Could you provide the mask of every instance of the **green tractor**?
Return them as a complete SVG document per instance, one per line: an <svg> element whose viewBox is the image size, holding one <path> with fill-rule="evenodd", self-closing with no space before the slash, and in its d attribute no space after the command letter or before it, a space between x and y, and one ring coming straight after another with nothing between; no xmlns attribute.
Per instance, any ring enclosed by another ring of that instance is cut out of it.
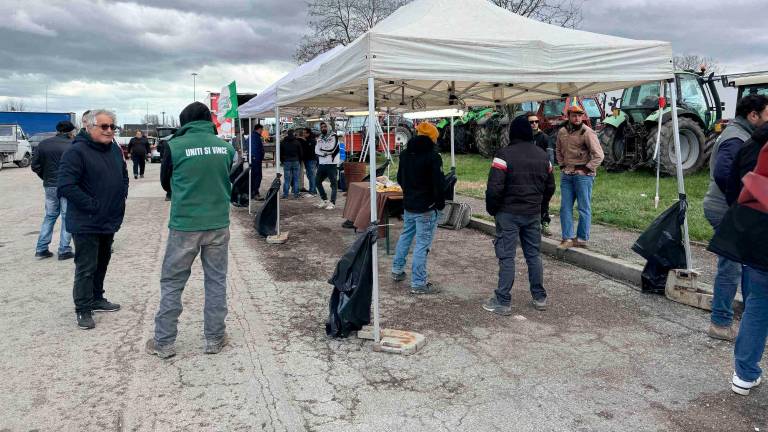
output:
<svg viewBox="0 0 768 432"><path fill-rule="evenodd" d="M603 128L598 135L605 154L604 167L610 171L633 170L643 166L655 167L653 157L656 144L658 127L660 82L651 82L638 86L625 89L621 98L612 102L613 114L605 119ZM722 117L722 107L712 74L708 77L690 72L676 72L676 79L678 102L678 118L682 165L684 174L692 173L704 166L711 154L713 140L708 139L714 132L715 125ZM671 108L667 105L662 112L661 138L659 152L661 172L668 175L674 175L676 171L676 163ZM669 99L670 95L669 83L665 83L664 95ZM620 100L620 109L615 105Z"/></svg>

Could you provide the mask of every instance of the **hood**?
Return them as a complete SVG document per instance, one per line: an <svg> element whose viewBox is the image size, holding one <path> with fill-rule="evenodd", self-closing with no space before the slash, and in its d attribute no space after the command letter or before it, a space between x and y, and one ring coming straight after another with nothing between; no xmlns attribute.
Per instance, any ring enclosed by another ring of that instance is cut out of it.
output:
<svg viewBox="0 0 768 432"><path fill-rule="evenodd" d="M529 142L533 140L533 130L528 120L528 115L520 115L514 119L510 125L509 129L509 133L510 143L517 141L527 141Z"/></svg>
<svg viewBox="0 0 768 432"><path fill-rule="evenodd" d="M210 111L206 105L200 102L193 102L184 108L180 114L179 118L181 127L191 122L205 120L211 122L212 119Z"/></svg>
<svg viewBox="0 0 768 432"><path fill-rule="evenodd" d="M755 130L755 127L745 118L744 117L736 116L732 121L732 122L751 135Z"/></svg>
<svg viewBox="0 0 768 432"><path fill-rule="evenodd" d="M416 153L424 153L431 152L435 150L435 143L427 136L419 135L414 137L408 142L407 146L407 150Z"/></svg>
<svg viewBox="0 0 768 432"><path fill-rule="evenodd" d="M206 120L201 120L189 122L182 126L173 136L173 138L179 137L189 133L206 133L216 135L217 132L215 126L210 119Z"/></svg>

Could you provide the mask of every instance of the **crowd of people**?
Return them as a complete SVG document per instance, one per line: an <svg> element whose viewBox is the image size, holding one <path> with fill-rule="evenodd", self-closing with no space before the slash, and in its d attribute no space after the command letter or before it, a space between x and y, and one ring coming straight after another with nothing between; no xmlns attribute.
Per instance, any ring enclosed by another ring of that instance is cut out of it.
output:
<svg viewBox="0 0 768 432"><path fill-rule="evenodd" d="M768 334L768 180L768 97L748 95L737 104L736 117L717 140L710 163L711 184L704 201L704 213L716 232L709 249L719 255L709 336L735 342L735 371L732 378L732 391L745 395L761 381L760 363ZM550 221L549 203L556 189L552 160L560 167L560 192L561 248L586 248L590 237L592 189L604 154L594 131L583 122L584 111L574 105L568 109L568 122L557 132L554 150L539 128L539 120L532 112L516 117L509 126L509 145L498 150L491 162L485 197L486 211L495 218L496 235L493 243L499 267L498 283L492 296L481 305L484 310L503 316L511 315L511 290L514 283L516 247L520 243L527 265L532 307L543 312L548 307L541 255L541 238ZM218 138L207 106L195 101L180 113L180 126L162 155L161 184L171 197L169 232L160 281L161 299L155 318L155 334L146 343L147 352L165 359L174 356L178 317L182 311L181 295L189 277L193 260L200 255L205 275L204 333L207 353L218 353L227 342L225 329L227 262L229 238L230 170L236 157L234 146ZM120 305L105 299L104 280L110 260L114 236L123 222L129 182L126 162L114 139L116 116L108 110L93 110L83 116L83 129L76 133L70 121L57 124L57 135L41 143L31 167L42 178L45 192L45 216L34 255L42 259L54 256L48 249L56 219L61 215L62 225L58 254L60 260L75 258L73 296L78 327L94 329L93 313L119 311ZM439 134L434 125L423 121L400 155L397 179L403 191L403 226L392 263L391 276L396 283L407 279L406 262L412 250L410 288L412 294L438 294L441 288L428 278L427 259L448 193L436 142ZM289 130L280 145L280 159L284 168L283 199L300 197L300 183L306 173L306 196L319 198L316 206L332 210L336 205L341 147L337 135L323 122L316 137L310 129ZM256 125L249 137L252 198L259 199L263 156L262 125ZM142 178L148 146L139 131L129 147L134 161L133 179ZM733 327L733 300L740 283L745 305L739 332ZM578 205L579 221L574 234L573 205ZM322 184L329 179L331 188L329 197Z"/></svg>

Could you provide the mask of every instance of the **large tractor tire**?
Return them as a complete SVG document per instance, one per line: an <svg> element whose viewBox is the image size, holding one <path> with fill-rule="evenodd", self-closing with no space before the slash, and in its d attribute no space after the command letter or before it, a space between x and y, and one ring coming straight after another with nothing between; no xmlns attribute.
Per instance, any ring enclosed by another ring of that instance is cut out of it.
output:
<svg viewBox="0 0 768 432"><path fill-rule="evenodd" d="M680 145L683 173L685 175L698 171L704 164L707 156L705 151L706 139L703 130L697 122L690 118L682 117L678 120L680 136ZM660 148L660 156L661 172L671 176L676 175L676 163L673 127L673 122L670 120L662 124ZM653 152L655 147L657 130L655 126L651 130L647 139L648 159L652 163Z"/></svg>
<svg viewBox="0 0 768 432"><path fill-rule="evenodd" d="M486 124L482 126L478 126L475 133L475 141L479 153L486 158L492 158L499 149L509 145L509 140L508 125L500 125Z"/></svg>
<svg viewBox="0 0 768 432"><path fill-rule="evenodd" d="M604 154L604 159L602 165L608 172L617 172L625 170L627 168L622 164L625 157L626 147L624 137L622 131L613 126L607 125L597 134Z"/></svg>

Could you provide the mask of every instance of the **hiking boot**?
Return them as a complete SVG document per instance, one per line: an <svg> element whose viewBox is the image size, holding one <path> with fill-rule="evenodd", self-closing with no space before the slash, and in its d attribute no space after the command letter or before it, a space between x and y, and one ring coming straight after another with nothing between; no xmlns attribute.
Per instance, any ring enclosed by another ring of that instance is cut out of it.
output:
<svg viewBox="0 0 768 432"><path fill-rule="evenodd" d="M576 240L573 240L573 247L578 248L588 249L587 243L587 241L578 239L574 239Z"/></svg>
<svg viewBox="0 0 768 432"><path fill-rule="evenodd" d="M736 329L732 326L720 326L710 322L709 330L708 328L707 334L710 338L727 341L731 342L735 340L736 336Z"/></svg>
<svg viewBox="0 0 768 432"><path fill-rule="evenodd" d="M410 292L412 294L420 295L425 294L437 294L442 290L435 284L430 282L425 285L418 287L411 287Z"/></svg>
<svg viewBox="0 0 768 432"><path fill-rule="evenodd" d="M205 345L204 354L218 354L228 343L228 338L225 333L224 336L220 339L213 341L206 340Z"/></svg>
<svg viewBox="0 0 768 432"><path fill-rule="evenodd" d="M753 381L745 381L739 378L735 372L734 373L732 379L732 384L731 388L733 392L737 393L737 394L746 396L749 395L751 389L757 387L761 382L761 377L759 377Z"/></svg>
<svg viewBox="0 0 768 432"><path fill-rule="evenodd" d="M48 250L44 250L46 251L37 252L35 253L35 257L41 259L49 258L53 256L54 254Z"/></svg>
<svg viewBox="0 0 768 432"><path fill-rule="evenodd" d="M77 311L76 315L78 327L81 329L91 329L95 328L95 322L92 316L92 312L88 311L78 312Z"/></svg>
<svg viewBox="0 0 768 432"><path fill-rule="evenodd" d="M542 235L547 236L551 236L551 232L549 223L545 222L544 221L541 225L541 229Z"/></svg>
<svg viewBox="0 0 768 432"><path fill-rule="evenodd" d="M162 359L167 359L172 357L176 355L175 348L173 344L166 346L161 346L156 344L154 338L149 338L146 343L145 348L146 353L150 355L156 355Z"/></svg>
<svg viewBox="0 0 768 432"><path fill-rule="evenodd" d="M94 305L92 308L93 311L106 312L112 312L117 311L121 308L119 304L112 303L105 299L99 299L94 301Z"/></svg>
<svg viewBox="0 0 768 432"><path fill-rule="evenodd" d="M392 272L391 275L393 281L398 282L404 281L406 278L406 272L396 273Z"/></svg>
<svg viewBox="0 0 768 432"><path fill-rule="evenodd" d="M62 261L65 260L74 258L74 256L75 256L73 252L67 252L63 253L60 253L58 256L58 260Z"/></svg>
<svg viewBox="0 0 768 432"><path fill-rule="evenodd" d="M508 316L512 314L511 305L504 305L498 302L496 296L495 295L482 304L482 308L487 311L492 312L496 314L504 316Z"/></svg>
<svg viewBox="0 0 768 432"><path fill-rule="evenodd" d="M538 311L545 311L547 308L547 299L548 298L544 297L540 299L532 299L532 304L534 308Z"/></svg>
<svg viewBox="0 0 768 432"><path fill-rule="evenodd" d="M569 239L565 239L561 241L558 247L558 249L568 249L572 247L573 247L574 244L573 240Z"/></svg>
<svg viewBox="0 0 768 432"><path fill-rule="evenodd" d="M331 210L335 209L335 204L333 203L328 203L326 207L324 208L327 210Z"/></svg>
<svg viewBox="0 0 768 432"><path fill-rule="evenodd" d="M328 207L327 206L329 202L326 200L321 200L320 202L315 204L315 207L318 208L322 209L326 207Z"/></svg>

